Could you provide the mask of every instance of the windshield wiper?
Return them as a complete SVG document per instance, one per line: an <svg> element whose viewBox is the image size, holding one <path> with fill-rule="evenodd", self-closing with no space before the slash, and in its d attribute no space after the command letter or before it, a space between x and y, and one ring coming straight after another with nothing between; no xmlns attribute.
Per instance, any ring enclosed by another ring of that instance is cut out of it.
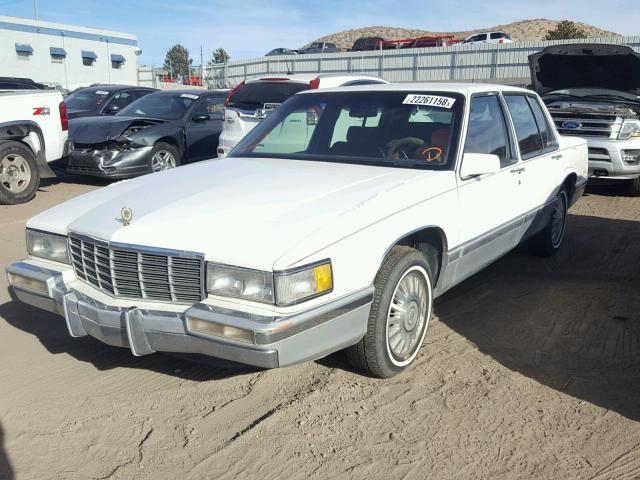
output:
<svg viewBox="0 0 640 480"><path fill-rule="evenodd" d="M582 98L589 99L615 99L626 102L640 103L640 98L632 98L620 95L612 94L601 94L597 95L589 95Z"/></svg>

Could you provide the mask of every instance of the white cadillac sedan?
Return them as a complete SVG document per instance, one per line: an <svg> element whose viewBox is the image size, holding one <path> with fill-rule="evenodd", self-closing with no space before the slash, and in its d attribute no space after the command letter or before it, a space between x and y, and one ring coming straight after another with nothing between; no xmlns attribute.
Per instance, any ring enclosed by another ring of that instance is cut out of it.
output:
<svg viewBox="0 0 640 480"><path fill-rule="evenodd" d="M92 336L110 345L129 348L135 356L157 352L194 352L262 367L280 367L321 357L345 348L356 367L371 375L390 378L413 363L425 338L435 298L526 240L534 252L548 256L558 251L563 241L569 208L583 192L587 177L587 148L584 140L559 136L541 100L531 91L498 85L429 83L374 85L302 92L290 98L240 142L230 156L115 184L61 204L31 219L26 226L29 257L6 268L17 299L63 316L71 337Z"/></svg>

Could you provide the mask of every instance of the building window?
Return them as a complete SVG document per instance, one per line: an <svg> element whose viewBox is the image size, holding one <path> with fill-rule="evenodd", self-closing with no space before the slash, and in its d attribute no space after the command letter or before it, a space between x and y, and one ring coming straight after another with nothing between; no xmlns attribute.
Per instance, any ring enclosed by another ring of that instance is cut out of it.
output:
<svg viewBox="0 0 640 480"><path fill-rule="evenodd" d="M66 52L63 48L55 47L50 47L50 51L51 61L53 63L63 63L63 62L66 57Z"/></svg>
<svg viewBox="0 0 640 480"><path fill-rule="evenodd" d="M17 56L18 60L29 60L29 58L33 53L33 48L28 44L20 44L16 43L15 45L15 49Z"/></svg>
<svg viewBox="0 0 640 480"><path fill-rule="evenodd" d="M123 64L125 63L125 57L121 55L117 54L111 54L111 58L112 68L115 69L121 69Z"/></svg>
<svg viewBox="0 0 640 480"><path fill-rule="evenodd" d="M85 66L93 66L97 58L97 55L92 51L82 51L81 53L84 67Z"/></svg>

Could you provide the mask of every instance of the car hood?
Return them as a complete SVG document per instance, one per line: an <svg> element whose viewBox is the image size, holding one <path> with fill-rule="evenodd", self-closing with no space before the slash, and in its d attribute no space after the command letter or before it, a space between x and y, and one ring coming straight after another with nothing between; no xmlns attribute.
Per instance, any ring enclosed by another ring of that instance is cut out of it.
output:
<svg viewBox="0 0 640 480"><path fill-rule="evenodd" d="M567 44L547 47L540 52L529 56L529 64L533 89L538 93L543 94L556 90L581 87L611 89L640 95L640 54L636 53L631 47L626 46L603 44Z"/></svg>
<svg viewBox="0 0 640 480"><path fill-rule="evenodd" d="M74 119L69 121L69 140L79 144L95 144L113 140L121 136L131 128L141 129L161 124L167 124L167 120L120 116L114 116L84 117Z"/></svg>
<svg viewBox="0 0 640 480"><path fill-rule="evenodd" d="M71 231L114 242L204 253L207 260L265 270L285 268L308 255L321 249L398 211L455 187L455 173L292 160L245 158L228 158L207 161L118 183L76 198L53 208L31 219L27 227L63 234ZM122 226L120 214L123 207L129 207L133 213L133 219L129 226ZM294 246L299 258L276 262Z"/></svg>

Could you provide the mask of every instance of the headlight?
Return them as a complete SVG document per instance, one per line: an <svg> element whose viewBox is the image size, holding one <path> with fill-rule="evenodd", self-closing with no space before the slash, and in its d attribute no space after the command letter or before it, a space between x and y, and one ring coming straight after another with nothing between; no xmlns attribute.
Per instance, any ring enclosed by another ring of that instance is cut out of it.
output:
<svg viewBox="0 0 640 480"><path fill-rule="evenodd" d="M324 261L293 270L273 273L209 263L207 267L207 289L209 294L243 299L282 306L289 306L331 292L333 288L332 268L329 259Z"/></svg>
<svg viewBox="0 0 640 480"><path fill-rule="evenodd" d="M629 121L630 120L625 120L622 125L618 138L621 140L627 139L631 137L640 137L640 122L635 120Z"/></svg>
<svg viewBox="0 0 640 480"><path fill-rule="evenodd" d="M330 261L327 260L313 265L306 266L293 271L277 273L275 275L276 299L277 305L282 306L293 305L312 298L331 292L333 288L333 284L332 269Z"/></svg>
<svg viewBox="0 0 640 480"><path fill-rule="evenodd" d="M244 299L273 304L274 300L273 277L272 273L208 263L207 268L207 289L210 294Z"/></svg>
<svg viewBox="0 0 640 480"><path fill-rule="evenodd" d="M27 229L27 249L29 254L38 257L64 263L69 264L69 258L67 246L67 237L62 235Z"/></svg>

